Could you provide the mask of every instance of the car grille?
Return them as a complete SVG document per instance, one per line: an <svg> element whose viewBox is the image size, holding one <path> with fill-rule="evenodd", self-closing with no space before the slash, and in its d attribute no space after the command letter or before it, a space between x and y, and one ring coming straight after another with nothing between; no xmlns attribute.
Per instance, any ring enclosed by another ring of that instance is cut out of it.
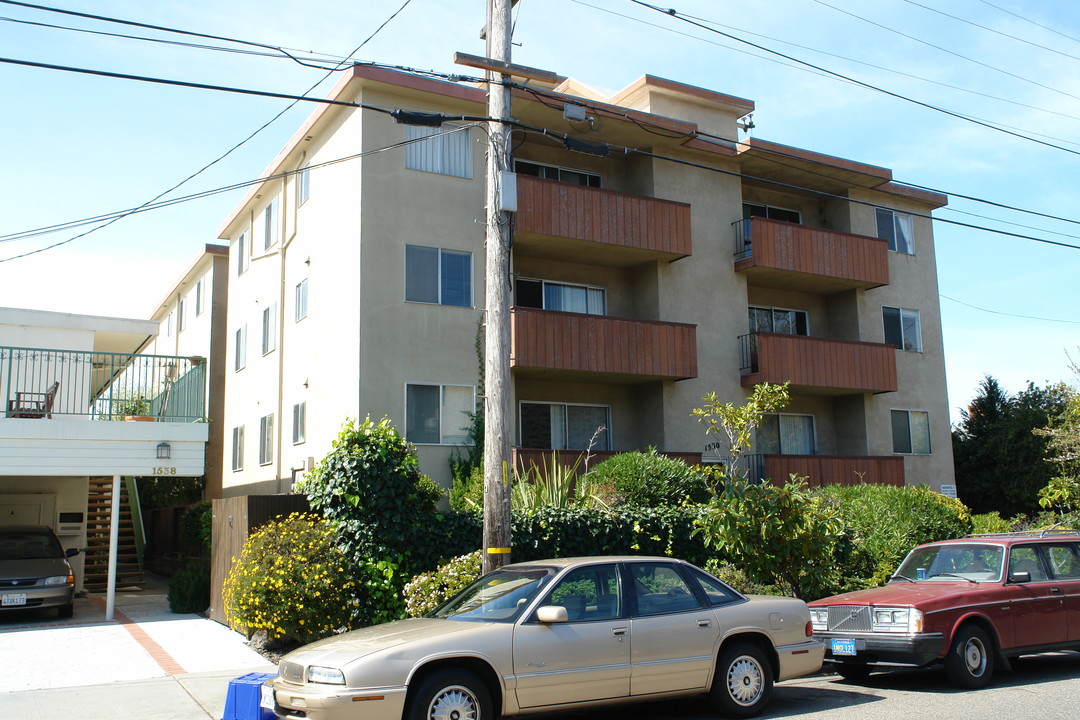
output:
<svg viewBox="0 0 1080 720"><path fill-rule="evenodd" d="M828 606L828 630L833 631L869 632L872 631L870 610L869 606L849 605Z"/></svg>
<svg viewBox="0 0 1080 720"><path fill-rule="evenodd" d="M0 580L0 590L15 587L31 587L37 584L38 578L21 578L19 579L8 579Z"/></svg>
<svg viewBox="0 0 1080 720"><path fill-rule="evenodd" d="M282 661L279 665L279 675L287 682L298 684L304 684L304 666L300 664L286 661Z"/></svg>

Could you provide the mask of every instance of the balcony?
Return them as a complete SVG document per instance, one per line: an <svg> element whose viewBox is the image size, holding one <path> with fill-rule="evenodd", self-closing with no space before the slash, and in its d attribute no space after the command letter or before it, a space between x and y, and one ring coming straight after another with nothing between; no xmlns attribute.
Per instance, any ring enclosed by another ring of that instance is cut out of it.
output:
<svg viewBox="0 0 1080 720"><path fill-rule="evenodd" d="M889 284L887 242L880 239L791 223L755 217L734 222L735 238L735 271L744 273L750 285L826 294L851 289L867 289Z"/></svg>
<svg viewBox="0 0 1080 720"><path fill-rule="evenodd" d="M829 395L893 392L897 390L897 377L894 347L886 344L849 341L774 333L753 333L740 336L742 385L748 387L762 382L777 383L790 382L793 390L806 394Z"/></svg>
<svg viewBox="0 0 1080 720"><path fill-rule="evenodd" d="M4 394L3 417L42 420L57 418L101 421L133 419L186 423L205 421L206 361L202 358L10 347L0 347L0 389Z"/></svg>
<svg viewBox="0 0 1080 720"><path fill-rule="evenodd" d="M749 474L752 480L770 479L775 483L784 483L793 474L800 477L806 477L809 485L813 487L835 484L845 485L868 484L880 484L902 487L905 483L904 463L902 456L840 456L818 455L768 455L749 455L742 457L749 468Z"/></svg>
<svg viewBox="0 0 1080 720"><path fill-rule="evenodd" d="M515 220L514 251L519 254L552 259L573 259L579 262L615 267L630 267L652 261L670 262L691 254L690 206L687 204L522 175L517 176L518 207Z"/></svg>
<svg viewBox="0 0 1080 720"><path fill-rule="evenodd" d="M635 320L603 316L516 307L512 309L511 365L519 375L541 375L546 378L596 382L637 383L658 380L677 380L697 377L696 326L678 323Z"/></svg>

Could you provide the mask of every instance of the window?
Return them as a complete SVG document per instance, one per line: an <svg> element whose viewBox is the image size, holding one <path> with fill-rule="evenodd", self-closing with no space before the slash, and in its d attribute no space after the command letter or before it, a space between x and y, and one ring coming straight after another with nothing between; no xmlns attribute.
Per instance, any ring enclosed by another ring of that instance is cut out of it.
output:
<svg viewBox="0 0 1080 720"><path fill-rule="evenodd" d="M234 471L239 471L243 469L244 444L244 426L240 425L232 429L232 458L231 469Z"/></svg>
<svg viewBox="0 0 1080 720"><path fill-rule="evenodd" d="M887 241L889 250L909 254L914 254L913 239L913 227L912 218L910 214L883 208L876 208L875 213L876 217L877 237Z"/></svg>
<svg viewBox="0 0 1080 720"><path fill-rule="evenodd" d="M235 260L238 277L246 271L248 260L247 254L248 250L247 243L247 235L245 231L239 235L236 244L236 255Z"/></svg>
<svg viewBox="0 0 1080 720"><path fill-rule="evenodd" d="M902 350L916 352L922 352L920 315L919 311L894 307L882 306L885 343L893 345Z"/></svg>
<svg viewBox="0 0 1080 720"><path fill-rule="evenodd" d="M761 204L747 203L743 203L743 218L760 217L800 224L801 222L801 212Z"/></svg>
<svg viewBox="0 0 1080 720"><path fill-rule="evenodd" d="M527 448L560 449L583 449L610 450L610 407L601 405L581 405L522 402L520 409L521 446Z"/></svg>
<svg viewBox="0 0 1080 720"><path fill-rule="evenodd" d="M171 337L173 333L173 327L174 313L171 312L167 317L165 323L165 333L167 337Z"/></svg>
<svg viewBox="0 0 1080 720"><path fill-rule="evenodd" d="M814 419L813 415L781 414L765 414L756 431L755 453L763 454L814 455L816 450Z"/></svg>
<svg viewBox="0 0 1080 720"><path fill-rule="evenodd" d="M601 187L601 174L529 162L517 159L514 164L514 169L517 174L546 178L583 186L597 188Z"/></svg>
<svg viewBox="0 0 1080 720"><path fill-rule="evenodd" d="M675 567L669 564L640 562L630 564L630 571L633 577L633 585L639 614L646 615L686 611L701 607L701 603L689 583Z"/></svg>
<svg viewBox="0 0 1080 720"><path fill-rule="evenodd" d="M1076 546L1065 544L1054 544L1045 546L1055 579L1080 580L1080 557Z"/></svg>
<svg viewBox="0 0 1080 720"><path fill-rule="evenodd" d="M292 440L294 445L303 443L306 438L306 402L302 402L293 405L293 417Z"/></svg>
<svg viewBox="0 0 1080 720"><path fill-rule="evenodd" d="M308 311L307 305L308 293L308 280L305 278L296 285L295 290L295 321L298 322L307 317Z"/></svg>
<svg viewBox="0 0 1080 720"><path fill-rule="evenodd" d="M240 371L246 367L246 339L247 325L237 328L235 335L235 362L234 371Z"/></svg>
<svg viewBox="0 0 1080 720"><path fill-rule="evenodd" d="M297 206L304 204L309 197L310 193L310 168L304 167L297 175Z"/></svg>
<svg viewBox="0 0 1080 720"><path fill-rule="evenodd" d="M900 454L931 454L928 413L924 411L908 410L891 410L891 416L893 447L893 452Z"/></svg>
<svg viewBox="0 0 1080 720"><path fill-rule="evenodd" d="M405 297L406 301L466 307L472 307L472 254L468 252L451 251L433 247L406 245Z"/></svg>
<svg viewBox="0 0 1080 720"><path fill-rule="evenodd" d="M196 284L194 293L195 307L195 315L198 316L202 314L203 310L203 296L204 280L200 279Z"/></svg>
<svg viewBox="0 0 1080 720"><path fill-rule="evenodd" d="M276 244L278 240L279 225L278 218L279 201L276 196L266 207L263 212L263 249L268 250Z"/></svg>
<svg viewBox="0 0 1080 720"><path fill-rule="evenodd" d="M749 320L750 332L770 332L804 336L808 335L808 315L806 311L750 306L749 311Z"/></svg>
<svg viewBox="0 0 1080 720"><path fill-rule="evenodd" d="M260 418L259 465L267 465L273 463L273 441L274 419L273 413Z"/></svg>
<svg viewBox="0 0 1080 720"><path fill-rule="evenodd" d="M474 387L470 386L407 384L406 389L406 439L417 444L464 444L468 442L467 429L471 422L470 413L475 411Z"/></svg>
<svg viewBox="0 0 1080 720"><path fill-rule="evenodd" d="M466 128L455 131L447 132L448 128L439 128L407 125L405 129L405 139L412 142L405 147L406 168L464 178L472 178L472 154L471 131Z"/></svg>
<svg viewBox="0 0 1080 720"><path fill-rule="evenodd" d="M619 599L619 567L615 564L605 564L584 567L576 569L567 574L552 590L548 600L543 604L566 607L568 622L614 619L622 615Z"/></svg>
<svg viewBox="0 0 1080 720"><path fill-rule="evenodd" d="M184 331L186 327L186 312L185 312L187 303L185 298L178 301L177 316L177 329L178 333Z"/></svg>
<svg viewBox="0 0 1080 720"><path fill-rule="evenodd" d="M705 593L710 605L715 607L737 602L743 599L736 591L716 579L706 574L695 569L690 570L692 577L697 579Z"/></svg>
<svg viewBox="0 0 1080 720"><path fill-rule="evenodd" d="M520 306L560 311L583 313L598 315L606 315L606 290L601 287L568 284L520 278L515 281L515 303Z"/></svg>
<svg viewBox="0 0 1080 720"><path fill-rule="evenodd" d="M276 304L272 304L263 310L262 315L262 354L265 355L276 349Z"/></svg>

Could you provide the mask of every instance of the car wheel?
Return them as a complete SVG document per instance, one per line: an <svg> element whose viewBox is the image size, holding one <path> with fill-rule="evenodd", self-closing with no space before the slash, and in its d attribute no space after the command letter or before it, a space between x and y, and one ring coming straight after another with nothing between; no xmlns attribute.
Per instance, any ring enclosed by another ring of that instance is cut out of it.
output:
<svg viewBox="0 0 1080 720"><path fill-rule="evenodd" d="M489 691L482 681L472 673L464 670L446 669L434 672L421 680L414 693L410 694L409 708L406 717L410 720L493 720L495 716Z"/></svg>
<svg viewBox="0 0 1080 720"><path fill-rule="evenodd" d="M860 664L840 663L836 663L832 665L836 673L846 680L855 681L862 681L867 679L873 670L872 666Z"/></svg>
<svg viewBox="0 0 1080 720"><path fill-rule="evenodd" d="M722 650L718 659L717 670L710 693L713 703L719 712L732 717L744 718L751 717L762 711L771 696L773 680L771 664L765 653L755 645L747 643L738 643Z"/></svg>
<svg viewBox="0 0 1080 720"><path fill-rule="evenodd" d="M58 618L64 619L67 618L71 618L73 615L73 604L69 602L69 604L57 607Z"/></svg>
<svg viewBox="0 0 1080 720"><path fill-rule="evenodd" d="M993 645L984 631L975 625L968 625L961 628L957 634L945 660L946 671L952 682L962 687L972 689L985 687L991 680L994 667L994 658Z"/></svg>

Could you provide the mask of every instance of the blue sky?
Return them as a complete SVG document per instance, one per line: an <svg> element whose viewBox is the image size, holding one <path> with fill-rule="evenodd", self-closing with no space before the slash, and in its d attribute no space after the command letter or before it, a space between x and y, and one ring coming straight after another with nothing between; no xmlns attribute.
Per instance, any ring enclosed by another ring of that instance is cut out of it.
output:
<svg viewBox="0 0 1080 720"><path fill-rule="evenodd" d="M754 0L733 4L708 0L669 0L664 4L715 28L880 88L1054 144L1052 148L992 130L825 75L625 0L522 0L516 12L514 61L554 71L604 90L618 90L647 73L756 101L754 136L893 169L894 179L953 193L949 208L937 216L1080 246L1080 226L964 200L957 193L1080 222L1080 4L1072 0ZM276 115L288 102L0 64L5 110L0 115L5 173L0 174L0 236L138 206L203 167ZM1080 361L1080 251L939 223L935 232L950 402L953 412L970 401L984 373L998 378L1009 391L1069 379L1067 351ZM206 243L218 242L215 230L241 195L237 191L126 218L93 234L22 259L2 260L72 238L77 230L0 243L0 305L144 318ZM0 57L287 93L302 93L324 74L289 60L209 51L31 25L16 20L222 46L226 45L0 4ZM53 7L338 56L346 55L404 4L404 0L279 2L243 0L148 3L131 0L59 0ZM449 72L464 71L451 63L454 51L481 54L485 0L413 0L356 55L357 59ZM303 105L290 111L223 161L172 195L184 195L255 178L312 109Z"/></svg>

